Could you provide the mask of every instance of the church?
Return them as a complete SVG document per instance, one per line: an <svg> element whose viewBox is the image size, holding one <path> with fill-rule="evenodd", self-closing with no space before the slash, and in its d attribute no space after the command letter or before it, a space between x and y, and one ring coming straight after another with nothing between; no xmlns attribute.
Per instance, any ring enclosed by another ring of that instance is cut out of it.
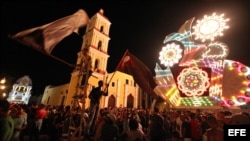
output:
<svg viewBox="0 0 250 141"><path fill-rule="evenodd" d="M63 105L64 106L79 107L79 106L83 109L87 108L90 104L89 102L88 95L92 89L92 88L97 87L99 79L100 81L101 79L104 83L109 84L108 89L108 96L101 98L100 106L101 108L106 107L113 108L118 107L139 108L137 107L149 108L151 104L152 98L143 91L134 80L132 76L119 71L116 71L111 73L107 73L107 64L109 56L108 51L108 46L110 38L109 34L111 23L107 17L105 17L103 9L100 9L96 14L91 17L89 23L87 24L85 33L83 36L83 40L82 44L81 49L77 54L76 64L79 64L81 57L81 50L89 47L89 54L92 59L93 72L89 79L86 87L80 85L82 78L81 72L75 68L71 74L71 78L69 83L58 86L46 86L43 95L41 103L46 105L59 106Z"/></svg>

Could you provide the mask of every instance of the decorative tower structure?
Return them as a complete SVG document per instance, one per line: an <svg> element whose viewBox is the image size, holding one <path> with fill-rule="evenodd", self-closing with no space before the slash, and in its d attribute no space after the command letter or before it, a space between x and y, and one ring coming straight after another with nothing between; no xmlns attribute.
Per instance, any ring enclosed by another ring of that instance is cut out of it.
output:
<svg viewBox="0 0 250 141"><path fill-rule="evenodd" d="M11 92L9 93L9 97L7 99L9 102L17 104L28 104L29 100L31 96L32 82L32 81L29 76L26 75L22 77L17 80L15 84L13 84Z"/></svg>
<svg viewBox="0 0 250 141"><path fill-rule="evenodd" d="M87 106L89 105L89 101L84 100L89 93L93 86L97 86L98 81L103 80L105 84L107 81L106 77L107 75L107 64L109 56L107 52L108 52L108 44L110 39L109 34L110 27L111 23L104 15L104 12L101 8L95 15L91 17L87 26L86 27L86 31L84 35L83 36L83 41L82 45L81 50L85 48L89 48L89 55L91 56L92 60L92 68L93 74L89 77L88 81L88 85L84 88L80 86L80 84L82 77L81 71L76 69L72 72L71 77L71 79L69 85L69 89L65 104L66 105L76 106L76 104L80 104L80 105L83 109ZM80 64L82 54L80 50L77 55L77 60L76 64ZM102 99L101 104L104 102Z"/></svg>

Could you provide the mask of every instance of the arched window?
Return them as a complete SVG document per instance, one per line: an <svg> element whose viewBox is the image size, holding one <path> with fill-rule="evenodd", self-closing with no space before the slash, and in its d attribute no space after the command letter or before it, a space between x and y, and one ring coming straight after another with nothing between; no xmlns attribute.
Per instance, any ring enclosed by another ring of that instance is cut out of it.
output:
<svg viewBox="0 0 250 141"><path fill-rule="evenodd" d="M102 32L103 34L104 28L102 25L100 28L100 32Z"/></svg>
<svg viewBox="0 0 250 141"><path fill-rule="evenodd" d="M127 96L127 108L133 108L134 96L133 98L132 94L131 94Z"/></svg>
<svg viewBox="0 0 250 141"><path fill-rule="evenodd" d="M102 41L99 41L98 44L97 49L100 51L102 51Z"/></svg>
<svg viewBox="0 0 250 141"><path fill-rule="evenodd" d="M116 99L113 95L111 95L108 100L108 107L114 108L115 107L115 103Z"/></svg>
<svg viewBox="0 0 250 141"><path fill-rule="evenodd" d="M99 67L99 61L100 63L99 59L96 59L94 65L94 71L98 71Z"/></svg>
<svg viewBox="0 0 250 141"><path fill-rule="evenodd" d="M61 100L61 105L64 105L65 97L64 95Z"/></svg>

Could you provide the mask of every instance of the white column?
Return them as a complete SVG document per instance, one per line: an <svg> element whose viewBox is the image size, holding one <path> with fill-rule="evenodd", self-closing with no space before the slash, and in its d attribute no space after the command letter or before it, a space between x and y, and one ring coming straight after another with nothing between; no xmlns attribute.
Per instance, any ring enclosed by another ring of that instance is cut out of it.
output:
<svg viewBox="0 0 250 141"><path fill-rule="evenodd" d="M123 105L124 103L124 107L127 107L127 97L129 93L128 94L128 90L127 85L125 85L125 89L123 94L124 98Z"/></svg>
<svg viewBox="0 0 250 141"><path fill-rule="evenodd" d="M116 107L119 107L121 103L120 102L120 98L121 92L120 88L121 90L121 84L119 83L121 83L120 79L117 79L116 88L117 88L116 91Z"/></svg>

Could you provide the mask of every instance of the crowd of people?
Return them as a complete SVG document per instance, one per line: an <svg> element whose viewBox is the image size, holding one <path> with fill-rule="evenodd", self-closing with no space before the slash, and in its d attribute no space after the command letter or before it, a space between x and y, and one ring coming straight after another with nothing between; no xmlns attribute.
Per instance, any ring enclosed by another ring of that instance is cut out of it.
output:
<svg viewBox="0 0 250 141"><path fill-rule="evenodd" d="M98 110L97 118L94 122L94 126L93 133L83 140L104 141L223 141L224 134L223 126L227 124L249 124L250 120L250 114L247 112L237 113L246 118L246 122L249 121L248 123L242 123L242 119L233 118L236 113L233 113L229 111L218 111L210 112L197 109L193 110L179 109L167 109L161 110L157 107L151 110L150 109L136 108L119 107L115 108L102 108ZM47 141L54 141L73 140L73 134L75 139L82 136L84 139L86 126L88 126L88 121L90 114L88 108L86 111L82 112L67 106L35 105L25 105L9 103L7 100L0 100L0 141L23 141L25 137L32 141L39 141L39 135L48 135ZM74 129L81 127L82 130L71 130ZM65 138L64 138L65 134L69 135ZM72 138L68 138L71 134Z"/></svg>

